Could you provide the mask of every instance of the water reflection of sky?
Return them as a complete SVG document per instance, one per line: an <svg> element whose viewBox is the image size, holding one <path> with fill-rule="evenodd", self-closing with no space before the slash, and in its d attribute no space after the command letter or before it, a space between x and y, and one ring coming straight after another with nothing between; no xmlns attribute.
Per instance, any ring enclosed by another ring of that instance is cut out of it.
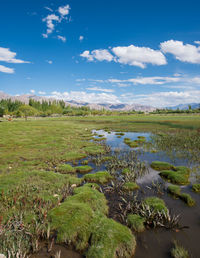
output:
<svg viewBox="0 0 200 258"><path fill-rule="evenodd" d="M143 151L142 152L140 148L135 148L133 149L123 142L125 137L126 138L130 138L132 140L137 140L139 135L140 136L144 136L148 142L151 138L152 133L136 132L124 132L124 135L119 138L118 139L118 135L115 134L119 132L112 132L108 133L103 130L97 130L99 131L94 130L93 133L97 133L99 135L103 135L106 139L106 144L110 146L112 151L116 150L114 149L118 149L121 151L126 151L135 150L138 152L138 156L140 160L150 164L151 162L156 160L168 162L176 166L188 166L188 161L185 159L175 158L175 154L174 156L172 152L171 155L170 155L165 152L161 151L156 152L158 153L153 153L149 151ZM98 136L93 137L98 138Z"/></svg>

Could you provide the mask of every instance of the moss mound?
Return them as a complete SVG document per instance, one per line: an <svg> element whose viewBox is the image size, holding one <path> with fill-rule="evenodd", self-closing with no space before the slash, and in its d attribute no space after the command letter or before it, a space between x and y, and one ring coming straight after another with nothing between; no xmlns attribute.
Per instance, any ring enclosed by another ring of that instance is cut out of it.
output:
<svg viewBox="0 0 200 258"><path fill-rule="evenodd" d="M129 147L134 148L138 147L139 145L138 141L134 140L136 141L133 141L129 138L124 138L124 143L128 145Z"/></svg>
<svg viewBox="0 0 200 258"><path fill-rule="evenodd" d="M127 182L122 186L124 187L122 187L124 191L133 191L139 189L139 186L134 182Z"/></svg>
<svg viewBox="0 0 200 258"><path fill-rule="evenodd" d="M144 204L148 205L151 208L156 211L163 212L161 211L167 212L168 209L167 208L164 201L161 199L157 197L149 197L144 200Z"/></svg>
<svg viewBox="0 0 200 258"><path fill-rule="evenodd" d="M187 205L191 207L195 205L195 201L190 195L186 193L182 193L180 196L180 200L181 198Z"/></svg>
<svg viewBox="0 0 200 258"><path fill-rule="evenodd" d="M132 173L130 172L132 171L128 168L124 168L122 171L123 176L124 175Z"/></svg>
<svg viewBox="0 0 200 258"><path fill-rule="evenodd" d="M200 184L193 184L192 189L194 192L199 193L200 193Z"/></svg>
<svg viewBox="0 0 200 258"><path fill-rule="evenodd" d="M173 170L165 170L160 172L159 175L163 178L174 184L183 185L187 185L189 182L189 177L188 170L180 169L182 170L171 171Z"/></svg>
<svg viewBox="0 0 200 258"><path fill-rule="evenodd" d="M69 164L62 164L58 166L57 169L59 172L64 174L67 173L65 174L70 173L75 173L76 171L76 169Z"/></svg>
<svg viewBox="0 0 200 258"><path fill-rule="evenodd" d="M110 181L113 177L106 171L99 171L99 172L92 174L87 174L84 176L84 180L86 180L88 182L93 182L97 183L104 184Z"/></svg>
<svg viewBox="0 0 200 258"><path fill-rule="evenodd" d="M170 187L169 185L167 189L169 193L175 197L179 197L181 193L181 190L179 186L175 185L170 185Z"/></svg>
<svg viewBox="0 0 200 258"><path fill-rule="evenodd" d="M87 165L82 165L84 166L79 166L75 167L76 171L77 172L83 174L87 173L91 171L92 171L93 168L92 167Z"/></svg>
<svg viewBox="0 0 200 258"><path fill-rule="evenodd" d="M173 195L173 196L182 200L189 206L194 206L195 204L195 200L193 199L192 198L189 194L185 193L181 193L181 190L179 186L174 185L170 185L168 188L168 192Z"/></svg>
<svg viewBox="0 0 200 258"><path fill-rule="evenodd" d="M109 258L124 257L129 258L127 257L132 257L135 251L136 245L135 237L132 234L130 230L126 227L118 223L111 219L107 219L106 217L97 217L96 219L96 223L94 224L98 225L95 229L92 235L91 242L91 246L86 254L86 258Z"/></svg>
<svg viewBox="0 0 200 258"><path fill-rule="evenodd" d="M151 167L155 170L159 171L166 170L174 170L175 168L174 166L167 162L155 161L154 160L151 164Z"/></svg>
<svg viewBox="0 0 200 258"><path fill-rule="evenodd" d="M128 225L132 228L130 229L132 229L137 232L143 232L145 229L144 222L145 224L145 218L141 217L140 215L134 214L129 214L127 218Z"/></svg>
<svg viewBox="0 0 200 258"><path fill-rule="evenodd" d="M80 163L83 165L88 165L89 161L88 160L84 160Z"/></svg>
<svg viewBox="0 0 200 258"><path fill-rule="evenodd" d="M61 243L63 242L72 244L80 251L86 251L85 256L91 258L101 258L130 257L134 254L136 244L135 239L128 228L104 216L108 213L108 207L106 204L105 196L92 187L90 183L83 186L75 189L74 195L70 197L59 206L50 211L49 216L52 230L57 233L57 241Z"/></svg>
<svg viewBox="0 0 200 258"><path fill-rule="evenodd" d="M121 132L117 132L116 134L115 132L115 135L122 136L126 135L125 134Z"/></svg>

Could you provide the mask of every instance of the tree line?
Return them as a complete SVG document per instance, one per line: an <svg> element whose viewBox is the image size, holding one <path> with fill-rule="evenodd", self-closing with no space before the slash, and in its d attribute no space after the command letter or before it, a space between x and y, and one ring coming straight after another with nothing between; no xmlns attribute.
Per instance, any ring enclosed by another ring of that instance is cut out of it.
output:
<svg viewBox="0 0 200 258"><path fill-rule="evenodd" d="M15 117L20 117L37 116L44 117L51 116L55 114L59 115L76 116L102 115L116 115L133 114L137 113L139 114L143 114L142 110L138 112L133 110L133 111L124 112L116 111L112 111L104 109L98 110L94 109L90 109L90 108L86 106L76 107L70 106L66 106L65 102L63 100L55 101L57 100L51 101L44 100L40 101L39 101L32 99L30 99L28 104L26 104L18 100L4 99L0 101L0 117L3 117L5 115L9 115Z"/></svg>

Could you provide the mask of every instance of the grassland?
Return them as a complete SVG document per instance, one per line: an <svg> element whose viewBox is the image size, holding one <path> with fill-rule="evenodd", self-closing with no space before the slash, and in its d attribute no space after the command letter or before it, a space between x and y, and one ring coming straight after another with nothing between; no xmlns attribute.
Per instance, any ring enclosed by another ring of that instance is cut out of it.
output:
<svg viewBox="0 0 200 258"><path fill-rule="evenodd" d="M75 248L84 253L86 248L89 250L87 257L94 257L99 243L101 244L101 249L98 257L122 257L120 254L130 258L133 253L135 248L135 241L129 230L125 227L108 218L101 210L91 207L88 201L93 196L103 195L93 189L93 185L88 184L87 195L89 196L84 195L86 199L77 200L81 187L77 187L85 180L76 178L77 160L93 155L101 153L105 153L105 147L97 142L91 141L93 129L103 129L109 131L116 131L165 132L198 132L200 128L200 117L196 115L133 115L129 116L115 116L81 117L41 118L36 119L30 118L26 121L19 119L14 120L10 122L4 120L0 124L0 222L1 228L0 253L8 254L11 249L15 256L39 250L39 241L44 238L50 242L54 240L56 234L65 234L64 230L69 230L57 227L60 226L58 217L54 216L56 212L66 212L66 216L70 217L70 210L68 207L72 207L71 211L78 214L79 208L85 210L84 216L88 219L90 226L87 230L88 234L86 239L84 235L84 244L82 247L82 241L76 248L76 237L68 240L73 242ZM106 232L94 229L95 221L99 221L105 229L113 234L112 250L108 247L109 239L103 239L102 236ZM105 206L107 210L108 208L103 196L93 205L97 205L102 197ZM106 256L101 256L103 251L108 249L108 254L102 254ZM74 229L74 237L80 233L83 231L78 232ZM96 232L91 240L90 237L91 232ZM117 238L118 231L121 231L121 236ZM92 241L92 246L88 247L90 240ZM68 161L72 165L64 165ZM93 190L88 190L90 185ZM133 250L129 247L133 245ZM88 180L90 183L94 180Z"/></svg>

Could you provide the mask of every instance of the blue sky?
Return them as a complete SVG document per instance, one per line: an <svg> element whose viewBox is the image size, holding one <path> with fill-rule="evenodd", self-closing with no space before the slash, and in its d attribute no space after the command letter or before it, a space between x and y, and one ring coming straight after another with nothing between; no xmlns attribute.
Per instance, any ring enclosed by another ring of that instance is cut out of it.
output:
<svg viewBox="0 0 200 258"><path fill-rule="evenodd" d="M135 103L162 107L185 103L200 102L200 5L199 1L164 1L102 0L68 0L40 0L1 0L0 14L0 90L12 95L23 94L33 94L69 100L85 101L93 103Z"/></svg>

